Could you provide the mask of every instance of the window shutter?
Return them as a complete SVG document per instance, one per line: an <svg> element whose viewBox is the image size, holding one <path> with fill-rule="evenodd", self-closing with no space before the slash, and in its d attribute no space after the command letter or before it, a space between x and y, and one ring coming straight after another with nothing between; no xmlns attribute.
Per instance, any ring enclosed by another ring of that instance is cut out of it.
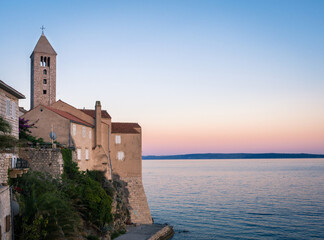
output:
<svg viewBox="0 0 324 240"><path fill-rule="evenodd" d="M6 101L6 112L7 116L10 116L10 101L8 98Z"/></svg>
<svg viewBox="0 0 324 240"><path fill-rule="evenodd" d="M119 135L118 134L115 138L115 143L117 144L121 144L121 136Z"/></svg>
<svg viewBox="0 0 324 240"><path fill-rule="evenodd" d="M9 232L10 230L10 226L11 228L10 223L11 223L10 220L10 215L7 215L6 218L6 232Z"/></svg>
<svg viewBox="0 0 324 240"><path fill-rule="evenodd" d="M14 101L12 101L12 117L15 118L16 116L16 105Z"/></svg>
<svg viewBox="0 0 324 240"><path fill-rule="evenodd" d="M84 139L86 135L86 128L84 127L82 127L82 135Z"/></svg>
<svg viewBox="0 0 324 240"><path fill-rule="evenodd" d="M73 124L73 128L72 133L73 131L73 136L77 135L76 134L76 126L77 125Z"/></svg>
<svg viewBox="0 0 324 240"><path fill-rule="evenodd" d="M78 160L81 160L81 149L77 149L77 156Z"/></svg>
<svg viewBox="0 0 324 240"><path fill-rule="evenodd" d="M89 150L87 149L85 150L86 156L86 160L90 159L89 158Z"/></svg>

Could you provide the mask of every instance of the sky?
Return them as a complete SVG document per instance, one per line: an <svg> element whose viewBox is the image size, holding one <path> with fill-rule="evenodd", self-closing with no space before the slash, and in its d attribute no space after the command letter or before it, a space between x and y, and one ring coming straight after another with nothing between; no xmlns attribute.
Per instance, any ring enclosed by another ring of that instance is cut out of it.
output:
<svg viewBox="0 0 324 240"><path fill-rule="evenodd" d="M0 79L26 95L26 100L21 100L19 104L29 110L30 94L30 56L41 34L40 26L45 25L45 34L57 53L57 98L79 108L94 108L95 101L99 99L114 121L138 122L142 126L143 138L143 155L154 155L197 153L259 153L263 152L308 153L324 153L324 1L306 0L230 1L184 0L128 1L119 0L93 1L10 1L0 0Z"/></svg>

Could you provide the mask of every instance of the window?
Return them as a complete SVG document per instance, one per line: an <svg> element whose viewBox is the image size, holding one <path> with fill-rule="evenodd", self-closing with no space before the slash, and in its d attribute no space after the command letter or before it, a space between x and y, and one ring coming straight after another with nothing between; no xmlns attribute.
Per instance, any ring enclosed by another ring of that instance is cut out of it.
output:
<svg viewBox="0 0 324 240"><path fill-rule="evenodd" d="M77 159L80 160L81 160L81 149L77 149Z"/></svg>
<svg viewBox="0 0 324 240"><path fill-rule="evenodd" d="M115 138L115 143L117 144L121 144L121 136L120 135L116 135Z"/></svg>
<svg viewBox="0 0 324 240"><path fill-rule="evenodd" d="M9 232L11 227L10 225L11 221L11 219L10 215L8 215L5 217L6 223L6 232ZM0 234L2 234L1 232Z"/></svg>
<svg viewBox="0 0 324 240"><path fill-rule="evenodd" d="M88 160L89 158L89 150L87 149L85 149L85 159Z"/></svg>
<svg viewBox="0 0 324 240"><path fill-rule="evenodd" d="M43 84L47 84L47 79L43 79Z"/></svg>
<svg viewBox="0 0 324 240"><path fill-rule="evenodd" d="M6 112L7 116L10 116L10 101L8 98L6 101Z"/></svg>
<svg viewBox="0 0 324 240"><path fill-rule="evenodd" d="M90 128L89 134L89 138L91 141L92 137L92 133Z"/></svg>
<svg viewBox="0 0 324 240"><path fill-rule="evenodd" d="M72 133L74 137L76 134L76 125L74 123L72 127Z"/></svg>
<svg viewBox="0 0 324 240"><path fill-rule="evenodd" d="M16 116L16 106L15 102L12 101L11 103L13 104L11 104L12 110L11 108L12 113L12 117L15 118Z"/></svg>
<svg viewBox="0 0 324 240"><path fill-rule="evenodd" d="M47 75L47 70L45 68L43 71L44 76L45 75Z"/></svg>
<svg viewBox="0 0 324 240"><path fill-rule="evenodd" d="M86 128L84 127L82 127L82 135L84 139L86 136Z"/></svg>
<svg viewBox="0 0 324 240"><path fill-rule="evenodd" d="M123 161L125 157L125 156L124 152L120 151L117 153L117 159L121 161Z"/></svg>
<svg viewBox="0 0 324 240"><path fill-rule="evenodd" d="M46 94L47 92L47 90L43 90L43 94Z"/></svg>

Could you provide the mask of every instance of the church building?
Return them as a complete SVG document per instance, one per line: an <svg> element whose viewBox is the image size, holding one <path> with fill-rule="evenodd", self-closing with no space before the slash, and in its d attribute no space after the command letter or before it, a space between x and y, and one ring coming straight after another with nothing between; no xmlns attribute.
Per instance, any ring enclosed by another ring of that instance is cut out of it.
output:
<svg viewBox="0 0 324 240"><path fill-rule="evenodd" d="M37 43L30 57L31 61L31 89L30 110L21 117L30 121L31 123L36 122L36 128L31 129L32 135L43 139L47 142L51 142L50 133L54 132L56 136L56 141L65 146L74 150L75 161L78 163L80 170L98 170L103 171L108 179L118 178L127 182L130 196L129 201L131 218L134 223L142 223L151 224L152 220L142 182L142 133L140 125L136 123L128 123L112 122L112 118L106 110L101 109L101 101L95 101L93 109L81 109L73 106L61 100L56 101L56 58L57 54L43 33Z"/></svg>

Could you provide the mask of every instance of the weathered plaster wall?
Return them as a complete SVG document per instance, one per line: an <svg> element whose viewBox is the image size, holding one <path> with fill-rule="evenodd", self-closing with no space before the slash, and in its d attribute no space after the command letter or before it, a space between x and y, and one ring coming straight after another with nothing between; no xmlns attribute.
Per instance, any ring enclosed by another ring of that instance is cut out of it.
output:
<svg viewBox="0 0 324 240"><path fill-rule="evenodd" d="M25 120L29 120L28 124L35 123L35 128L31 128L31 135L39 138L43 138L47 142L52 142L49 135L51 131L53 125L54 132L56 133L57 137L56 141L57 141L64 145L68 146L69 142L69 131L70 121L67 119L57 114L46 108L41 106L37 106L37 107L31 110L22 116Z"/></svg>
<svg viewBox="0 0 324 240"><path fill-rule="evenodd" d="M35 171L45 172L49 173L54 176L58 176L63 173L63 160L62 155L60 149L46 149L24 148L20 148L19 153L20 158L22 158L28 161L30 168L31 169Z"/></svg>
<svg viewBox="0 0 324 240"><path fill-rule="evenodd" d="M0 186L0 225L1 230L0 232L1 236L0 240L11 240L12 233L11 218L11 209L10 194L10 190L8 186Z"/></svg>
<svg viewBox="0 0 324 240"><path fill-rule="evenodd" d="M122 178L127 177L142 177L142 156L141 135L140 133L136 134L112 133L111 149L111 158L113 173L118 175ZM125 156L124 160L118 160L117 155L119 151L123 151ZM121 144L116 144L116 136L121 136Z"/></svg>

